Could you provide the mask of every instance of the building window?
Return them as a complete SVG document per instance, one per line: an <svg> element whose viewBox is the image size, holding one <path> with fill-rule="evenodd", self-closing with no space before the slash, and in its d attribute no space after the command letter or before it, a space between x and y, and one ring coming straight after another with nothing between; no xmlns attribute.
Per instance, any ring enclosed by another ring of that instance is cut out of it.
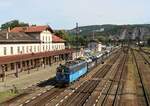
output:
<svg viewBox="0 0 150 106"><path fill-rule="evenodd" d="M47 41L47 35L46 37L46 43Z"/></svg>
<svg viewBox="0 0 150 106"><path fill-rule="evenodd" d="M50 35L49 37L49 43L50 41Z"/></svg>
<svg viewBox="0 0 150 106"><path fill-rule="evenodd" d="M20 47L17 47L17 50L19 54L20 52Z"/></svg>
<svg viewBox="0 0 150 106"><path fill-rule="evenodd" d="M21 68L21 63L18 63L18 68Z"/></svg>
<svg viewBox="0 0 150 106"><path fill-rule="evenodd" d="M4 47L4 55L7 55L7 49L8 48Z"/></svg>
<svg viewBox="0 0 150 106"><path fill-rule="evenodd" d="M28 45L26 48L26 52L28 53Z"/></svg>
<svg viewBox="0 0 150 106"><path fill-rule="evenodd" d="M14 63L11 63L11 70L14 70Z"/></svg>
<svg viewBox="0 0 150 106"><path fill-rule="evenodd" d="M44 47L43 45L43 52L45 48Z"/></svg>
<svg viewBox="0 0 150 106"><path fill-rule="evenodd" d="M6 63L4 66L4 70L7 71L8 71L8 67Z"/></svg>
<svg viewBox="0 0 150 106"><path fill-rule="evenodd" d="M44 40L44 35L43 37L43 42Z"/></svg>
<svg viewBox="0 0 150 106"><path fill-rule="evenodd" d="M25 67L25 61L23 61L22 64L23 67Z"/></svg>
<svg viewBox="0 0 150 106"><path fill-rule="evenodd" d="M30 52L32 52L32 46L30 46Z"/></svg>
<svg viewBox="0 0 150 106"><path fill-rule="evenodd" d="M10 50L11 54L13 54L13 47L10 48L11 52Z"/></svg>
<svg viewBox="0 0 150 106"><path fill-rule="evenodd" d="M40 46L38 46L38 52L40 52Z"/></svg>
<svg viewBox="0 0 150 106"><path fill-rule="evenodd" d="M46 52L48 50L48 46L46 44Z"/></svg>
<svg viewBox="0 0 150 106"><path fill-rule="evenodd" d="M34 52L36 52L36 46L34 46Z"/></svg>
<svg viewBox="0 0 150 106"><path fill-rule="evenodd" d="M24 51L24 46L22 46L22 53L24 53L25 49Z"/></svg>

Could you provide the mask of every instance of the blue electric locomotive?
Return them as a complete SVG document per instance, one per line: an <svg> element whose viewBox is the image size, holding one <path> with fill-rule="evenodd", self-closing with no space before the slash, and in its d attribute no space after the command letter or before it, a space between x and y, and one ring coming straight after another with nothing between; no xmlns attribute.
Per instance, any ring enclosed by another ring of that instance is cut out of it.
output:
<svg viewBox="0 0 150 106"><path fill-rule="evenodd" d="M70 61L63 65L61 65L57 68L56 77L57 84L62 85L67 85L75 81L80 77L86 73L87 73L88 69L87 66L87 62L82 60L77 60L75 61Z"/></svg>

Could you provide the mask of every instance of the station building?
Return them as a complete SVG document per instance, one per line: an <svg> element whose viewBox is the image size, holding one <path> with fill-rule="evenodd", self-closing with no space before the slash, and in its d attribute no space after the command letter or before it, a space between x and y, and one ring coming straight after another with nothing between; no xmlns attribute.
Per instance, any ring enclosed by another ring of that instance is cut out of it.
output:
<svg viewBox="0 0 150 106"><path fill-rule="evenodd" d="M73 50L65 48L65 40L55 35L53 30L52 30L50 26L30 26L28 27L16 27L11 30L5 31L1 31L0 34L0 77L4 79L7 76L13 74L17 77L18 77L19 73L23 71L28 71L28 73L30 73L30 69L37 68L43 66L50 65L55 62L58 61L71 58Z"/></svg>

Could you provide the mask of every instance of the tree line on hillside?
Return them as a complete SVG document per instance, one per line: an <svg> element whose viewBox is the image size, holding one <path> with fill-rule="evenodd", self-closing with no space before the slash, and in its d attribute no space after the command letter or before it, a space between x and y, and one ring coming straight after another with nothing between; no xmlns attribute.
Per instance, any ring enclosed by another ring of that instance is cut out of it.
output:
<svg viewBox="0 0 150 106"><path fill-rule="evenodd" d="M71 34L64 30L58 30L54 32L56 33L55 34L60 37L67 41L67 43L72 44L70 45L76 46L76 45L80 47L81 46L86 46L90 41L95 40L99 42L102 42L104 44L108 44L116 42L114 41L116 40L112 40L107 38L103 36L97 36L93 39L92 37L86 36L81 36L80 33L78 35L74 34Z"/></svg>
<svg viewBox="0 0 150 106"><path fill-rule="evenodd" d="M67 43L73 46L79 45L77 46L83 46L87 45L89 41L91 41L92 38L93 40L92 32L91 34L90 31L92 27L86 26L88 27L78 27L83 31L76 36L76 34L74 33L70 33L69 31L63 30L55 30L54 33L58 36L65 40L66 40ZM118 41L118 40L109 38L110 33L115 33L121 28L115 25L103 25L104 28L108 27L108 30L103 31L106 33L100 32L95 32L95 36L94 40L95 38L96 40L105 44L113 43L117 41ZM11 29L15 27L29 26L29 23L21 22L18 20L11 20L13 21L9 21L3 24L2 24L0 29L3 30L7 30L9 28ZM100 28L100 26L98 25L93 27L95 28L91 30L97 30L95 29ZM148 37L147 42L150 47L150 38L149 39ZM87 36L87 32L90 33L91 36L88 35L87 37L86 34ZM145 25L148 27L150 27L150 25ZM132 26L128 26L131 27L132 29ZM35 24L34 26L36 26Z"/></svg>

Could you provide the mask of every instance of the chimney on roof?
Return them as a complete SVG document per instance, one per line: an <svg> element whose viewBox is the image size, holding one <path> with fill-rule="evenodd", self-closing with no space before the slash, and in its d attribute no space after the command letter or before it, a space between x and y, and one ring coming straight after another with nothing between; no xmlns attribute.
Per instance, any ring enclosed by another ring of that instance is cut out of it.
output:
<svg viewBox="0 0 150 106"><path fill-rule="evenodd" d="M6 39L10 38L9 37L10 28L9 26L6 34Z"/></svg>
<svg viewBox="0 0 150 106"><path fill-rule="evenodd" d="M10 32L10 27L8 27L8 32Z"/></svg>
<svg viewBox="0 0 150 106"><path fill-rule="evenodd" d="M6 35L6 39L10 38L9 37L9 32L7 31Z"/></svg>

